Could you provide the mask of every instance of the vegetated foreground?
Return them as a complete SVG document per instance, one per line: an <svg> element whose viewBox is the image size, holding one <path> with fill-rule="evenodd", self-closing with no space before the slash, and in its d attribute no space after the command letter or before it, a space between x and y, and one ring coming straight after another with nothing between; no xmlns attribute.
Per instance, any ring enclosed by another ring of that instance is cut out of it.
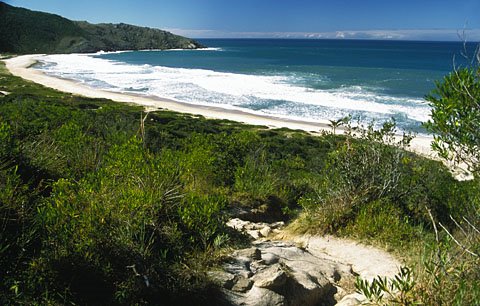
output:
<svg viewBox="0 0 480 306"><path fill-rule="evenodd" d="M165 111L143 113L141 108L104 100L82 98L48 89L10 75L1 63L0 70L0 251L0 303L116 305L146 304L161 305L215 304L221 292L207 276L207 271L221 264L229 250L250 244L245 237L228 228L225 223L232 211L253 211L258 221L288 221L290 232L347 236L368 241L404 255L413 268L403 270L393 298L399 303L420 302L433 305L478 304L480 300L478 258L479 248L478 240L479 188L478 180L457 183L441 163L419 157L402 149L409 141L408 136L398 143L393 139L394 125L388 122L381 131L346 129L351 133L341 136L327 134L315 137L303 132L284 129L277 130ZM358 283L357 288L373 301L382 301L377 293L390 287L378 281L373 283ZM453 238L467 248L458 247Z"/></svg>

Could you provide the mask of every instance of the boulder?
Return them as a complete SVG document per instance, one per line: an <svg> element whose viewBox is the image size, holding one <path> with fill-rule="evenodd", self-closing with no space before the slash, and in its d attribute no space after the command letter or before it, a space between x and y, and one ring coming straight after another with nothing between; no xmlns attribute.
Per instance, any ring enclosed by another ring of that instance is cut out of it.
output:
<svg viewBox="0 0 480 306"><path fill-rule="evenodd" d="M256 287L269 289L273 290L277 289L278 290L284 286L287 280L287 274L279 263L269 267L259 272L252 278Z"/></svg>
<svg viewBox="0 0 480 306"><path fill-rule="evenodd" d="M279 260L279 256L275 254L271 253L265 253L261 255L262 261L263 259L264 264L268 265L272 265L278 262Z"/></svg>
<svg viewBox="0 0 480 306"><path fill-rule="evenodd" d="M270 227L268 226L266 226L260 230L260 233L262 237L268 237L272 231Z"/></svg>
<svg viewBox="0 0 480 306"><path fill-rule="evenodd" d="M261 252L258 248L254 247L253 248L249 248L236 251L234 254L235 257L243 257L254 260L258 260L262 259Z"/></svg>
<svg viewBox="0 0 480 306"><path fill-rule="evenodd" d="M258 230L247 230L247 234L251 236L253 238L257 240L258 239L261 237L260 231Z"/></svg>
<svg viewBox="0 0 480 306"><path fill-rule="evenodd" d="M234 275L241 276L248 278L252 276L253 274L250 268L251 261L243 257L239 257L237 258L233 258L228 262L223 265L224 270L229 273Z"/></svg>
<svg viewBox="0 0 480 306"><path fill-rule="evenodd" d="M273 291L266 289L253 286L251 290L249 291L244 303L244 305L255 306L284 306L288 305L285 297Z"/></svg>
<svg viewBox="0 0 480 306"><path fill-rule="evenodd" d="M229 289L231 289L235 283L236 276L233 274L223 271L209 271L207 274L210 279L218 286L222 288Z"/></svg>
<svg viewBox="0 0 480 306"><path fill-rule="evenodd" d="M294 306L335 305L339 299L342 306L355 305L362 301L361 296L352 295L351 285L355 276L350 263L340 262L330 255L323 252L316 240L313 240L313 250L310 238L300 241L272 241L259 238L268 236L284 226L283 221L270 224L262 223L255 223L238 219L233 219L228 222L231 227L249 235L256 239L252 243L252 247L233 252L230 260L223 265L226 274L214 276L223 289L225 300L231 305L253 305L262 306L277 305ZM348 292L344 288L351 288Z"/></svg>
<svg viewBox="0 0 480 306"><path fill-rule="evenodd" d="M242 276L239 276L232 288L232 290L238 292L242 292L242 293L246 292L252 287L253 283L254 282L250 279L246 278Z"/></svg>

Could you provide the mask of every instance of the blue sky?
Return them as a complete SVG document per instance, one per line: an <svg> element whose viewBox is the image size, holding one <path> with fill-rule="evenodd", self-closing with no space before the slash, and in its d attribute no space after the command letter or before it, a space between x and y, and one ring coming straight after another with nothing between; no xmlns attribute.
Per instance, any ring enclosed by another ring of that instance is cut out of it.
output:
<svg viewBox="0 0 480 306"><path fill-rule="evenodd" d="M86 20L94 23L103 22L122 22L139 25L166 29L179 34L197 38L218 37L258 37L365 38L438 40L458 40L457 32L466 28L467 40L480 40L480 0L331 0L327 1L317 0L177 0L166 1L162 0L102 0L83 0L79 1L63 0L6 0L9 4L58 14L74 20Z"/></svg>

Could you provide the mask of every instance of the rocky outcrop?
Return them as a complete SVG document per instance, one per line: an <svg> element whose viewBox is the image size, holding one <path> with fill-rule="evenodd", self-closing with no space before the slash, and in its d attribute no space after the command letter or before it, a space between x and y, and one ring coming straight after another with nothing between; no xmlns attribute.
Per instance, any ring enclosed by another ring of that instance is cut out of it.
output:
<svg viewBox="0 0 480 306"><path fill-rule="evenodd" d="M277 241L265 241L254 243L252 248L235 251L223 267L223 271L216 271L211 273L212 278L222 288L227 300L233 305L301 305L305 306L314 305L332 305L336 303L334 296L337 292L336 284L341 280L351 279L353 275L349 266L331 261L320 260L307 251L293 244Z"/></svg>
<svg viewBox="0 0 480 306"><path fill-rule="evenodd" d="M252 247L234 251L224 264L221 270L211 272L210 277L221 288L225 305L254 305L258 306L281 305L299 305L303 306L318 305L357 305L366 299L362 295L355 293L353 284L356 276L367 278L378 275L390 277L396 273L398 262L389 254L377 249L361 245L352 241L326 237L313 237L305 236L280 239L282 233L283 222L271 223L255 223L238 219L231 219L227 224L231 227L248 235L253 238Z"/></svg>

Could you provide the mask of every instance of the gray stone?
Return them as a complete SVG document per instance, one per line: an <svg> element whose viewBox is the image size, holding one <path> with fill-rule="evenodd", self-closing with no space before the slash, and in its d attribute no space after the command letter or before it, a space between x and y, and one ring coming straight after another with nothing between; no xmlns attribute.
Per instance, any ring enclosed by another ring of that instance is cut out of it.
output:
<svg viewBox="0 0 480 306"><path fill-rule="evenodd" d="M243 257L238 257L240 258L235 258L230 261L223 266L224 270L232 274L245 277L248 278L252 276L254 274L251 272L250 265L251 261Z"/></svg>
<svg viewBox="0 0 480 306"><path fill-rule="evenodd" d="M259 272L252 278L256 287L270 289L277 289L285 285L287 278L287 274L279 263L269 267Z"/></svg>
<svg viewBox="0 0 480 306"><path fill-rule="evenodd" d="M248 222L245 227L246 230L259 230L263 229L263 228L268 226L268 224L266 223L258 223Z"/></svg>
<svg viewBox="0 0 480 306"><path fill-rule="evenodd" d="M265 260L259 260L252 262L250 265L250 269L254 274L263 269L267 268L267 266L264 261Z"/></svg>
<svg viewBox="0 0 480 306"><path fill-rule="evenodd" d="M217 285L221 287L226 289L230 289L233 287L236 276L227 272L223 271L211 271L207 273L208 277Z"/></svg>
<svg viewBox="0 0 480 306"><path fill-rule="evenodd" d="M251 237L255 239L259 239L261 236L259 230L247 230L247 234L251 236Z"/></svg>
<svg viewBox="0 0 480 306"><path fill-rule="evenodd" d="M262 259L266 265L271 265L277 263L279 261L279 257L276 255L272 253L265 253L261 255Z"/></svg>
<svg viewBox="0 0 480 306"><path fill-rule="evenodd" d="M248 293L245 303L245 305L254 306L283 306L287 305L285 297L273 291L266 289L253 286L251 290Z"/></svg>
<svg viewBox="0 0 480 306"><path fill-rule="evenodd" d="M227 274L218 278L222 279L224 298L232 305L255 305L259 306L280 305L292 306L333 305L339 300L344 303L351 303L358 301L357 297L344 298L348 293L339 286L346 284L353 277L351 265L340 263L330 256L318 251L312 254L309 240L303 243L280 241L269 241L261 240L260 236L268 236L277 231L284 226L284 222L277 222L273 224L256 223L235 219L229 220L229 226L249 235L256 239L252 243L253 247L236 251L232 255L232 260L222 266ZM231 275L235 275L233 285L229 288L232 282Z"/></svg>
<svg viewBox="0 0 480 306"><path fill-rule="evenodd" d="M271 232L271 228L268 226L266 226L260 230L260 234L264 237L268 237L269 236Z"/></svg>
<svg viewBox="0 0 480 306"><path fill-rule="evenodd" d="M234 229L239 231L243 231L244 230L246 225L250 223L251 222L245 221L244 221L238 218L233 218L235 219L231 219L225 224L228 226Z"/></svg>
<svg viewBox="0 0 480 306"><path fill-rule="evenodd" d="M239 292L246 292L252 287L253 283L253 281L249 279L242 276L240 276L236 281L236 282L231 289L234 291Z"/></svg>
<svg viewBox="0 0 480 306"><path fill-rule="evenodd" d="M234 256L243 257L254 260L259 260L263 257L261 257L261 252L258 248L254 247L252 248L244 249L236 251Z"/></svg>
<svg viewBox="0 0 480 306"><path fill-rule="evenodd" d="M327 279L316 279L315 277L304 271L296 271L287 281L285 294L291 305L300 305L311 306L319 304L319 301L333 303L335 302L333 296L336 290L332 284Z"/></svg>
<svg viewBox="0 0 480 306"><path fill-rule="evenodd" d="M285 225L286 224L282 221L278 221L280 222L271 223L269 226L273 229L279 229L284 227Z"/></svg>

